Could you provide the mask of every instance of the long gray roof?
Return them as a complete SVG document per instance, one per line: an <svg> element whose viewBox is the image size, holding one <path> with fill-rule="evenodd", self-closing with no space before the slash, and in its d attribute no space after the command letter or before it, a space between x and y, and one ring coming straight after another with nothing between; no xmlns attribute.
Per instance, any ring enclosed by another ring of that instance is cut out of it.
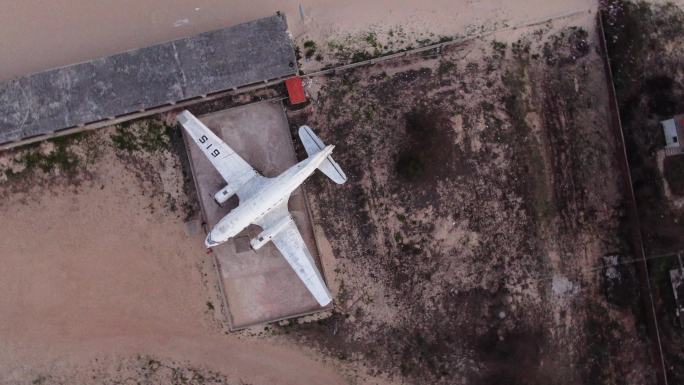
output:
<svg viewBox="0 0 684 385"><path fill-rule="evenodd" d="M0 83L0 144L61 130L192 98L268 80L282 78L296 73L296 59L284 16L276 15L235 26L86 62L67 66Z"/></svg>

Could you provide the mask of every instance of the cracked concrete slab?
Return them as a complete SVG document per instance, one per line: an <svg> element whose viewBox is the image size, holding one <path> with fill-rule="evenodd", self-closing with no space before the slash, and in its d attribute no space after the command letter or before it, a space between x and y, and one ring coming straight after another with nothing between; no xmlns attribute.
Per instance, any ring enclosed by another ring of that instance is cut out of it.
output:
<svg viewBox="0 0 684 385"><path fill-rule="evenodd" d="M212 249L220 266L220 278L228 308L229 328L235 330L257 324L314 313L328 308L321 308L273 244L269 243L257 251L251 249L248 242L262 231L257 225L251 225L233 239ZM216 112L199 117L201 121L209 127L251 165L266 177L275 177L297 162L287 119L281 102L268 101ZM212 227L239 203L235 195L221 206L217 205L213 199L214 193L224 187L226 183L194 143L188 142L188 151L203 213L208 228ZM307 246L324 276L304 190L301 186L290 197L288 207Z"/></svg>
<svg viewBox="0 0 684 385"><path fill-rule="evenodd" d="M57 131L230 89L293 75L297 71L295 55L284 15L275 15L234 26L86 62L59 68L0 83L0 144L10 142Z"/></svg>

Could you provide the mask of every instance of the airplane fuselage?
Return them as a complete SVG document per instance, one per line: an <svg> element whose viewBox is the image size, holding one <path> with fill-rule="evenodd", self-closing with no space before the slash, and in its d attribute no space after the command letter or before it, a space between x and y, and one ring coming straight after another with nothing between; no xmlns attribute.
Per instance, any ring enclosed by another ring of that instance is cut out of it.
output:
<svg viewBox="0 0 684 385"><path fill-rule="evenodd" d="M289 198L290 194L306 180L331 153L335 146L329 145L319 152L296 164L275 178L255 178L242 188L255 189L254 194L248 199L240 204L217 223L208 235L206 241L207 246L214 246L224 242L235 236L252 223L256 222L270 211Z"/></svg>

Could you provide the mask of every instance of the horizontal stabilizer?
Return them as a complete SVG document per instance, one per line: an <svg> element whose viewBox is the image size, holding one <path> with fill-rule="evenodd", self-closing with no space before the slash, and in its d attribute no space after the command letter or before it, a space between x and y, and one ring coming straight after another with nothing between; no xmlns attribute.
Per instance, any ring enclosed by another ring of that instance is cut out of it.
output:
<svg viewBox="0 0 684 385"><path fill-rule="evenodd" d="M338 164L333 160L331 156L329 156L319 165L318 169L331 179L331 180L337 184L342 184L346 182L347 178L346 176Z"/></svg>
<svg viewBox="0 0 684 385"><path fill-rule="evenodd" d="M323 150L326 146L322 141L313 131L310 127L304 125L299 128L299 135L302 142L308 155L311 156ZM339 165L333 160L331 156L329 156L319 165L318 169L331 179L334 182L338 184L342 184L346 182L347 178Z"/></svg>
<svg viewBox="0 0 684 385"><path fill-rule="evenodd" d="M308 155L310 156L323 150L325 146L321 139L314 133L310 127L304 125L299 128L299 135L302 142Z"/></svg>

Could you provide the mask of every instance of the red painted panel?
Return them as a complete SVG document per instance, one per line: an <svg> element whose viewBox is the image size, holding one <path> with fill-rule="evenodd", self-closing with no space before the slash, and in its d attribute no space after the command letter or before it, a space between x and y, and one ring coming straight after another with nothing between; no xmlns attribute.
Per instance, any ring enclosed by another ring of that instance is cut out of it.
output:
<svg viewBox="0 0 684 385"><path fill-rule="evenodd" d="M307 100L303 86L301 77L296 76L286 80L285 83L290 101L293 105L305 102Z"/></svg>

